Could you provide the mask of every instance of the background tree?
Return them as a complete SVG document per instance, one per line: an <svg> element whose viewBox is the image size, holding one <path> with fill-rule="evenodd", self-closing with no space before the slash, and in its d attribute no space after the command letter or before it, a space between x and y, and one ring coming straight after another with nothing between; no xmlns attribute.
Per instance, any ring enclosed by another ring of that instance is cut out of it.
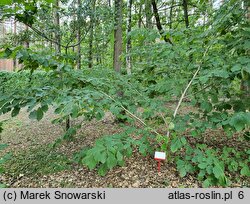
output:
<svg viewBox="0 0 250 204"><path fill-rule="evenodd" d="M115 0L115 4L114 19L114 50L113 55L114 53L113 61L113 65L116 72L121 72L121 67L122 63L121 63L122 45L122 4L122 0Z"/></svg>
<svg viewBox="0 0 250 204"><path fill-rule="evenodd" d="M130 75L131 75L131 66L132 68L131 59L130 53L131 51L131 39L130 35L131 29L131 12L132 4L132 0L128 0L127 3L127 20L126 37L127 37L126 44L126 66L127 74Z"/></svg>

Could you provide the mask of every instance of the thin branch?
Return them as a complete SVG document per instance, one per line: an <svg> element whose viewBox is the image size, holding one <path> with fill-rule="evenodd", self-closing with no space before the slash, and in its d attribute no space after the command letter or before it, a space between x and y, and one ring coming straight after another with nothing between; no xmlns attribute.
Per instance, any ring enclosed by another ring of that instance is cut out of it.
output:
<svg viewBox="0 0 250 204"><path fill-rule="evenodd" d="M121 104L119 104L122 108L124 111L125 111L132 117L138 121L143 125L150 128L151 131L158 135L160 134L154 129L148 126L144 121L134 114L132 113L128 110ZM112 100L117 103L117 102L113 97L109 95L104 92L101 91L101 93L102 93L106 96Z"/></svg>
<svg viewBox="0 0 250 204"><path fill-rule="evenodd" d="M200 70L202 65L202 62L201 62L198 67L192 78L184 90L179 100L174 112L173 117L174 118L176 117L177 113L182 102L187 91L196 77ZM203 59L206 55L210 47L211 46L208 46L203 55L202 58ZM168 138L170 133L170 132L168 129L167 136Z"/></svg>
<svg viewBox="0 0 250 204"><path fill-rule="evenodd" d="M73 47L74 47L80 44L85 38L89 30L89 27L86 33L81 39L80 41L75 44L70 45L68 44L72 41L70 41L65 45L58 43L57 41L50 38L42 32L35 28L31 25L27 24L24 25L26 25L30 28L37 34L49 41L56 44L61 46L62 47L67 49Z"/></svg>

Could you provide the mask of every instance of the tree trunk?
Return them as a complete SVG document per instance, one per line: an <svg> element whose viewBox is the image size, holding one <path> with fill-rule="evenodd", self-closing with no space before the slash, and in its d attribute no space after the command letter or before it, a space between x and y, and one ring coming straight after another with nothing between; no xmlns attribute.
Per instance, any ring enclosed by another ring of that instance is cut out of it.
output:
<svg viewBox="0 0 250 204"><path fill-rule="evenodd" d="M172 29L172 24L173 10L174 0L172 0L170 9L169 22L169 28Z"/></svg>
<svg viewBox="0 0 250 204"><path fill-rule="evenodd" d="M78 23L77 36L77 43L78 41L77 50L77 69L81 69L81 42L80 44L81 40L81 18L80 14L81 10L81 0L79 0L77 1L78 7L77 19Z"/></svg>
<svg viewBox="0 0 250 204"><path fill-rule="evenodd" d="M151 0L145 0L145 6L146 20L146 28L150 28L148 29L152 28L152 13L151 4Z"/></svg>
<svg viewBox="0 0 250 204"><path fill-rule="evenodd" d="M183 4L184 16L186 28L190 27L189 26L188 10L188 0L183 0Z"/></svg>
<svg viewBox="0 0 250 204"><path fill-rule="evenodd" d="M15 23L17 23L15 19L14 18L14 22L13 27L14 25L13 30L14 36L16 36L17 32L17 24ZM17 67L17 59L15 58L13 58L13 71L15 71Z"/></svg>
<svg viewBox="0 0 250 204"><path fill-rule="evenodd" d="M127 74L130 75L131 75L131 58L130 54L131 46L131 39L130 35L131 27L131 14L132 0L128 0L127 3L127 29L126 36L127 34L126 50L126 66Z"/></svg>
<svg viewBox="0 0 250 204"><path fill-rule="evenodd" d="M142 4L141 2L139 6L138 19L138 27L141 28L142 22L142 13L141 15L142 11Z"/></svg>
<svg viewBox="0 0 250 204"><path fill-rule="evenodd" d="M29 28L28 25L25 25L26 38L24 44L25 47L28 48L30 47L28 36L28 32Z"/></svg>
<svg viewBox="0 0 250 204"><path fill-rule="evenodd" d="M55 34L55 38L57 42L55 44L55 49L58 54L62 53L61 52L61 45L60 47L61 42L60 29L60 18L58 10L59 4L59 0L56 0L55 5L56 6L55 10L55 14L54 21L56 28Z"/></svg>
<svg viewBox="0 0 250 204"><path fill-rule="evenodd" d="M242 71L241 88L240 86L242 93L242 100L247 100L248 105L250 101L250 75L247 71L243 70ZM246 18L248 22L249 24L250 22L250 2L248 0L244 0L245 14Z"/></svg>
<svg viewBox="0 0 250 204"><path fill-rule="evenodd" d="M114 22L115 20L114 27L114 49L113 64L115 71L120 73L121 71L121 61L120 57L122 53L122 0L115 0L115 17Z"/></svg>
<svg viewBox="0 0 250 204"><path fill-rule="evenodd" d="M92 68L93 64L93 46L94 30L95 14L95 6L96 0L92 0L91 8L90 23L90 29L89 44L88 62L88 67L91 68Z"/></svg>
<svg viewBox="0 0 250 204"><path fill-rule="evenodd" d="M165 42L170 43L172 45L173 45L172 41L168 38L166 36L166 34L165 34L161 24L160 19L158 12L157 5L155 1L156 0L151 0L152 5L153 9L153 12L155 17L157 28L160 34L163 38Z"/></svg>

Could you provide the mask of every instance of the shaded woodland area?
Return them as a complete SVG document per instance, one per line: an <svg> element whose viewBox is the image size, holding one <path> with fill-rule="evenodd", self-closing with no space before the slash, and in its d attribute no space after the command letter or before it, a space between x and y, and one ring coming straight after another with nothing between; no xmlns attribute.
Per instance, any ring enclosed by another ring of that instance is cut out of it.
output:
<svg viewBox="0 0 250 204"><path fill-rule="evenodd" d="M0 20L1 24L0 43L0 183L2 187L176 187L250 187L250 175L250 111L250 6L248 0L69 0L2 0L0 4ZM154 159L155 150L166 153L166 160L161 163L161 171L157 173L157 163Z"/></svg>

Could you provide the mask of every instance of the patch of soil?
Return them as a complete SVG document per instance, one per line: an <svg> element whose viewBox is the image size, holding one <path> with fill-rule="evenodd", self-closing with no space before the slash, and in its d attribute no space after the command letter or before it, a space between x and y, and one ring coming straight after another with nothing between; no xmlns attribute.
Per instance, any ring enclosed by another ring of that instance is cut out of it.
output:
<svg viewBox="0 0 250 204"><path fill-rule="evenodd" d="M143 157L138 152L134 152L131 158L127 159L124 167L115 167L103 177L99 176L96 170L91 171L85 167L74 163L71 170L67 170L47 175L32 175L32 176L20 174L17 178L7 174L0 174L0 182L7 184L8 187L14 187L23 188L27 187L31 188L48 187L52 188L65 187L111 187L118 188L122 187L145 188L166 187L170 188L185 187L201 187L201 183L198 182L196 178L189 176L182 178L179 175L174 164L170 162L166 162L162 163L160 173L157 172L157 162L151 156ZM0 116L0 120L8 119L8 122L4 125L4 130L1 135L1 139L0 143L7 143L9 146L6 151L10 151L15 155L21 150L32 148L41 145L52 143L63 134L63 127L60 125L51 124L51 120L56 118L51 108L42 120L38 122L29 119L26 111L23 109L17 117L11 118L8 114ZM97 138L106 135L111 135L123 130L118 124L114 123L112 118L108 115L103 120L99 121L94 120L89 122L73 121L73 123L82 123L82 128L78 130L74 140L69 142L63 142L57 149L69 158L76 152L87 146L92 146Z"/></svg>

